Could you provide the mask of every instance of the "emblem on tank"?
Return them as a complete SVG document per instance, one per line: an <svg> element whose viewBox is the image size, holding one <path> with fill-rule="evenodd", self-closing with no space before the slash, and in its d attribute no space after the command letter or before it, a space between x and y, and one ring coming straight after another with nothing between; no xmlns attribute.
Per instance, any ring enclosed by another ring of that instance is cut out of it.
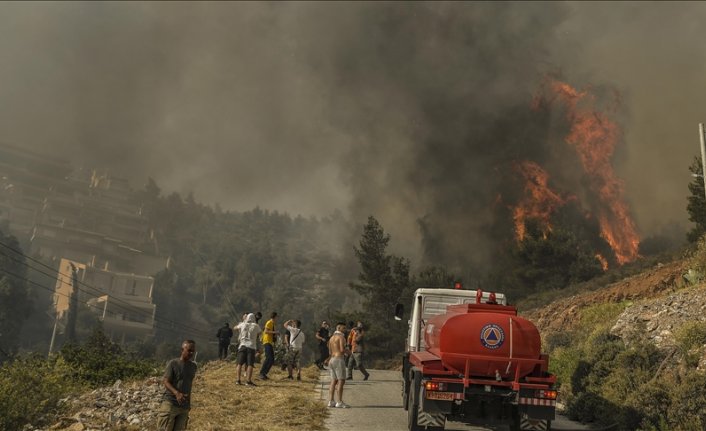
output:
<svg viewBox="0 0 706 431"><path fill-rule="evenodd" d="M505 336L503 329L499 325L495 324L487 324L481 329L480 338L481 342L483 346L489 349L497 349L503 344Z"/></svg>

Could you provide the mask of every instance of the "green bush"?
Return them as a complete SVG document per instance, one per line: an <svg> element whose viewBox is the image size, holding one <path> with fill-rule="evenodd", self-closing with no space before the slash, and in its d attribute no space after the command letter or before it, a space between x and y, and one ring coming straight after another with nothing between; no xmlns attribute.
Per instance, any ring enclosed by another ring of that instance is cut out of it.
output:
<svg viewBox="0 0 706 431"><path fill-rule="evenodd" d="M671 403L670 391L668 385L662 380L656 380L645 383L628 395L625 399L625 404L635 411L639 411L639 416L635 416L631 417L627 415L622 416L621 424L623 429L637 429L639 424L640 429L650 430L651 429L664 431L669 430L666 419Z"/></svg>
<svg viewBox="0 0 706 431"><path fill-rule="evenodd" d="M669 423L673 430L677 431L698 430L706 429L706 391L706 376L698 372L691 371L677 379L677 384L672 386L670 393L672 402L671 402L667 418Z"/></svg>
<svg viewBox="0 0 706 431"><path fill-rule="evenodd" d="M66 344L59 353L71 369L72 377L77 380L93 387L111 384L119 379L136 378L141 378L158 372L154 362L138 358L134 355L125 352L116 344L110 341L100 328L96 328L84 345Z"/></svg>
<svg viewBox="0 0 706 431"><path fill-rule="evenodd" d="M562 391L567 391L566 394L570 393L572 389L570 385L571 380L579 363L582 353L580 349L576 347L561 347L556 349L552 352L549 367L550 372L556 375L558 383Z"/></svg>
<svg viewBox="0 0 706 431"><path fill-rule="evenodd" d="M60 354L48 359L36 355L18 358L0 366L0 430L16 430L28 423L37 424L50 413L56 413L59 407L59 401L70 393L89 387L111 384L118 379L140 378L160 372L151 361L137 358L132 354L126 353L117 345L111 342L98 327L83 345L66 345L61 349Z"/></svg>
<svg viewBox="0 0 706 431"><path fill-rule="evenodd" d="M36 423L46 414L55 410L59 400L80 387L78 383L70 379L71 371L67 363L60 358L49 360L35 356L17 359L13 362L4 364L0 369L0 430L8 430L19 429L26 423Z"/></svg>
<svg viewBox="0 0 706 431"><path fill-rule="evenodd" d="M593 392L583 392L574 398L567 406L567 414L570 419L585 422L608 423L612 423L616 421L615 416L609 415L617 412L614 406L602 397Z"/></svg>
<svg viewBox="0 0 706 431"><path fill-rule="evenodd" d="M700 359L701 355L700 351L693 352L693 349L696 349L706 345L706 322L690 322L683 325L680 329L676 331L675 336L677 347L684 357L686 362L689 366L696 367Z"/></svg>

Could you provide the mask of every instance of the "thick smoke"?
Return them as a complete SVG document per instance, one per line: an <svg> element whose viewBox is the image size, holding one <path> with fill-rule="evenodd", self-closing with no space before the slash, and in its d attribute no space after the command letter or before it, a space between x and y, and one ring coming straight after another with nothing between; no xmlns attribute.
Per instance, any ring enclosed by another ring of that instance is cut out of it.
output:
<svg viewBox="0 0 706 431"><path fill-rule="evenodd" d="M347 3L189 3L83 2L79 3L0 3L0 141L50 153L127 176L137 188L151 175L165 191L195 192L197 200L239 210L259 206L308 215L325 215L339 207L360 225L372 213L392 235L394 251L414 259L477 266L487 265L488 250L513 227L497 222L498 208L513 198L508 166L515 160L531 159L558 173L566 168L555 145L563 133L555 115L529 110L530 102L546 73L559 73L576 88L596 84L618 89L623 96L624 147L619 150L617 174L625 179L628 200L643 236L675 220L684 224L689 162L698 151L697 122L706 120L700 96L706 64L701 52L703 3L396 3L367 2Z"/></svg>

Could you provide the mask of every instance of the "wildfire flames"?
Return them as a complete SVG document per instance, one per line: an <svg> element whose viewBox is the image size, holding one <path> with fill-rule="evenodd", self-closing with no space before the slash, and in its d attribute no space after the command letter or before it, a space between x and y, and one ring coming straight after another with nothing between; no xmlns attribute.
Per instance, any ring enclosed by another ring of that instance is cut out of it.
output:
<svg viewBox="0 0 706 431"><path fill-rule="evenodd" d="M594 203L588 205L595 214L600 226L601 236L610 246L614 253L617 262L621 265L634 260L638 257L639 238L623 198L623 184L615 175L611 163L615 147L621 135L620 128L605 112L601 112L594 108L596 98L587 91L578 91L566 83L553 80L545 88L547 94L533 101L535 106L559 104L565 109L565 118L569 125L569 131L564 139L565 143L575 150L583 170L590 194L596 198ZM517 239L522 240L525 234L525 220L530 217L539 220L546 232L551 231L550 217L552 213L567 201L548 187L548 174L536 163L524 161L517 164L517 170L525 180L525 197L513 208L513 214ZM605 270L609 264L603 255L597 254L596 256Z"/></svg>
<svg viewBox="0 0 706 431"><path fill-rule="evenodd" d="M528 161L525 161L516 163L515 170L525 179L525 197L513 210L513 217L517 239L521 241L525 236L525 220L530 217L538 220L545 235L551 231L550 217L556 208L566 203L560 196L548 187L548 175L538 164Z"/></svg>

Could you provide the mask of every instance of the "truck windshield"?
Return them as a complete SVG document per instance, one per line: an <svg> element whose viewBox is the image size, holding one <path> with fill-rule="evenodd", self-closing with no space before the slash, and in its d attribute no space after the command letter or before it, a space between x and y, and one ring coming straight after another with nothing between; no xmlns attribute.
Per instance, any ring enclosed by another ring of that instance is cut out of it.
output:
<svg viewBox="0 0 706 431"><path fill-rule="evenodd" d="M424 327L429 318L438 315L446 313L447 309L445 308L449 305L463 304L475 302L475 297L464 296L464 297L428 295L423 298L420 331L419 344L421 349L425 348L424 331Z"/></svg>
<svg viewBox="0 0 706 431"><path fill-rule="evenodd" d="M446 313L446 309L448 305L452 305L470 303L475 303L475 297L464 297L442 296L429 295L424 297L422 314L422 318L426 321L430 317Z"/></svg>

